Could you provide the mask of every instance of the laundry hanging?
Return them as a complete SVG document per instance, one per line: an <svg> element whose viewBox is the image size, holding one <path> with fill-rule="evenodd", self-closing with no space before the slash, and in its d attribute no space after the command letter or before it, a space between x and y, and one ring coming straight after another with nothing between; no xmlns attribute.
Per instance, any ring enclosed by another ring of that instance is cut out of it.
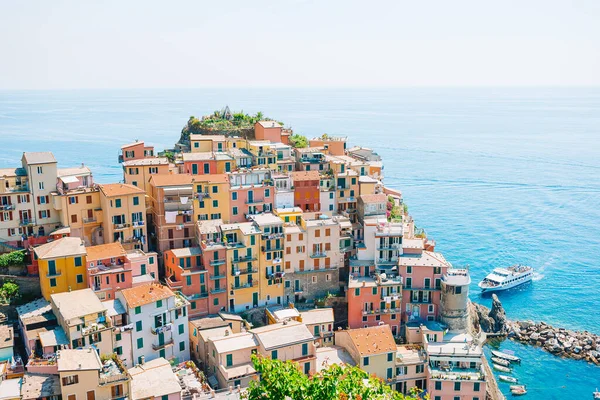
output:
<svg viewBox="0 0 600 400"><path fill-rule="evenodd" d="M166 223L174 223L176 222L176 218L178 214L178 212L176 211L166 211L165 214L165 219Z"/></svg>

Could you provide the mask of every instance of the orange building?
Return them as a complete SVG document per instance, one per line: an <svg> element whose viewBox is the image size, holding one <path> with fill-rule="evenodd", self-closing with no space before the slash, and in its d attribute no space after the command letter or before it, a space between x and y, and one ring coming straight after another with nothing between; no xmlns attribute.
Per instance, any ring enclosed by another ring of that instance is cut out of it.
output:
<svg viewBox="0 0 600 400"><path fill-rule="evenodd" d="M144 141L136 141L135 142L121 146L121 153L118 159L120 163L128 161L133 160L141 159L149 157L154 157L154 146L145 146Z"/></svg>
<svg viewBox="0 0 600 400"><path fill-rule="evenodd" d="M329 155L340 156L345 155L347 137L332 137L327 135L323 135L323 136L315 138L309 140L309 147L322 147L327 150Z"/></svg>
<svg viewBox="0 0 600 400"><path fill-rule="evenodd" d="M200 247L188 247L184 248L168 250L164 252L163 257L167 285L174 291L180 291L190 303L189 317L194 317L206 315L214 309L209 304L214 302L210 293L208 283L209 279L208 272L204 267L202 260L202 253Z"/></svg>
<svg viewBox="0 0 600 400"><path fill-rule="evenodd" d="M294 206L300 207L304 211L320 211L320 175L318 171L296 171L291 174L294 187Z"/></svg>
<svg viewBox="0 0 600 400"><path fill-rule="evenodd" d="M268 140L277 143L282 142L282 126L278 122L274 121L257 121L254 126L255 132L255 140Z"/></svg>

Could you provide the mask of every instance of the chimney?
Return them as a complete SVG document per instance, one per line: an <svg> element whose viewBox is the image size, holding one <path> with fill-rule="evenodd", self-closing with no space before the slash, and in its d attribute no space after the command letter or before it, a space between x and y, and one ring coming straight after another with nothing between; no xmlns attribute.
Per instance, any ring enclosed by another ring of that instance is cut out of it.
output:
<svg viewBox="0 0 600 400"><path fill-rule="evenodd" d="M143 355L141 356L140 357L140 365L144 365L145 363L145 356Z"/></svg>

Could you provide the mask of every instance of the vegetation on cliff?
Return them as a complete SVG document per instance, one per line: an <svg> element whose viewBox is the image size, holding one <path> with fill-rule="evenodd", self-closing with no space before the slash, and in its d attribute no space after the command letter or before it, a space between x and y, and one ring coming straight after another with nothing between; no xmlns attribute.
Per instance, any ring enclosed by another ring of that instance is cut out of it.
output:
<svg viewBox="0 0 600 400"><path fill-rule="evenodd" d="M249 400L262 399L283 399L290 398L296 400L320 400L339 399L348 400L352 399L389 400L399 400L418 399L417 392L407 397L393 390L379 378L371 376L360 368L346 365L342 366L335 364L329 366L318 373L310 377L301 372L298 364L292 361L281 361L254 355L252 359L254 367L260 376L260 381L251 381L245 396Z"/></svg>
<svg viewBox="0 0 600 400"><path fill-rule="evenodd" d="M307 137L299 134L291 134L289 138L289 143L292 147L297 148L304 148L308 147L309 143Z"/></svg>

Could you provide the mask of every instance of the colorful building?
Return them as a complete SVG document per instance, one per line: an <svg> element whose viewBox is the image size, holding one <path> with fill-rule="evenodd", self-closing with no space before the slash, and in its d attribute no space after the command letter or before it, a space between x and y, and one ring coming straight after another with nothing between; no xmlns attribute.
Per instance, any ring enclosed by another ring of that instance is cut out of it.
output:
<svg viewBox="0 0 600 400"><path fill-rule="evenodd" d="M208 315L210 309L209 304L212 296L209 291L209 280L208 271L204 266L202 260L202 253L200 247L188 247L168 250L163 253L163 261L165 269L165 280L168 287L174 291L180 291L190 304L189 317L191 318Z"/></svg>
<svg viewBox="0 0 600 400"><path fill-rule="evenodd" d="M229 222L243 222L248 220L249 216L273 211L275 199L275 190L273 185L271 169L263 168L256 168L254 169L236 171L228 175L230 186L229 190L230 194L230 204L231 216Z"/></svg>
<svg viewBox="0 0 600 400"><path fill-rule="evenodd" d="M309 147L322 147L327 150L329 154L336 156L341 156L345 155L346 147L347 137L333 137L325 134L320 137L313 138L309 140Z"/></svg>
<svg viewBox="0 0 600 400"><path fill-rule="evenodd" d="M34 248L34 256L38 265L41 291L42 295L46 300L50 300L52 294L60 293L75 290L83 289L87 287L86 273L86 249L84 243L80 238L72 237L65 237L60 239L44 244Z"/></svg>
<svg viewBox="0 0 600 400"><path fill-rule="evenodd" d="M230 202L229 183L229 174L212 174L210 175L194 176L194 198L193 203L194 221L203 221L219 219L226 222L230 221L232 212L235 211L239 213L239 209L233 209Z"/></svg>
<svg viewBox="0 0 600 400"><path fill-rule="evenodd" d="M198 152L220 152L225 151L227 147L226 138L224 135L210 135L194 134L190 134L190 140L191 152L195 153Z"/></svg>
<svg viewBox="0 0 600 400"><path fill-rule="evenodd" d="M285 237L283 233L283 221L278 217L270 213L253 216L253 222L258 230L261 232L260 239L260 251L258 255L259 265L259 289L260 297L257 305L282 304L284 292L283 282L284 270L283 264L284 262L283 257L285 245Z"/></svg>
<svg viewBox="0 0 600 400"><path fill-rule="evenodd" d="M274 121L259 121L254 124L255 138L258 140L266 140L271 142L278 143L282 142L282 126L278 122Z"/></svg>
<svg viewBox="0 0 600 400"><path fill-rule="evenodd" d="M120 154L118 159L119 163L146 158L150 158L154 157L154 147L145 145L144 141L140 141L136 140L135 142L131 143L121 146Z"/></svg>
<svg viewBox="0 0 600 400"><path fill-rule="evenodd" d="M209 221L199 221L197 224L197 235L201 250L202 265L209 271L207 275L208 279L207 283L208 289L211 299L208 304L208 311L210 315L227 309L227 295L228 291L227 284L227 247L224 241L220 228L223 224L223 220L211 220Z"/></svg>
<svg viewBox="0 0 600 400"><path fill-rule="evenodd" d="M318 171L298 171L291 174L294 190L294 205L300 208L304 211L319 211L320 207L320 176Z"/></svg>
<svg viewBox="0 0 600 400"><path fill-rule="evenodd" d="M151 177L158 175L168 175L170 172L170 165L168 159L163 157L156 158L152 157L153 158L145 158L132 160L123 162L122 167L123 165L124 182L142 189L146 192L149 190L148 183Z"/></svg>

